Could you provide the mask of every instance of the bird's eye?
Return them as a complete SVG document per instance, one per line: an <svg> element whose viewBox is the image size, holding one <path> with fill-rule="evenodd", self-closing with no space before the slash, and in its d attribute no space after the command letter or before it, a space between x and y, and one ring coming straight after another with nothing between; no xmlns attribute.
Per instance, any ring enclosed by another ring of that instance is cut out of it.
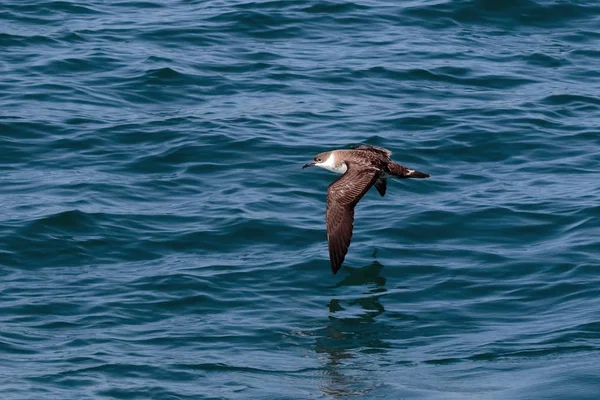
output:
<svg viewBox="0 0 600 400"><path fill-rule="evenodd" d="M320 162L322 161L321 158L315 158L315 161Z"/></svg>

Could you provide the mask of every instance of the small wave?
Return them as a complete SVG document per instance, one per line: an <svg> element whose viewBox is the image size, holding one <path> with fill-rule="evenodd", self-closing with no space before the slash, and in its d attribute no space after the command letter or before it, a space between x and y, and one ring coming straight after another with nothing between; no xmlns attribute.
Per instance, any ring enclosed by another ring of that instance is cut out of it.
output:
<svg viewBox="0 0 600 400"><path fill-rule="evenodd" d="M591 104L596 106L600 106L600 97L595 97L582 95L568 94L554 94L544 98L541 102L549 105L586 104Z"/></svg>
<svg viewBox="0 0 600 400"><path fill-rule="evenodd" d="M507 27L516 26L559 26L570 21L591 19L600 14L600 7L586 4L564 3L554 2L547 4L543 1L537 1L529 0L525 1L485 0L454 0L430 5L406 7L403 12L405 15L425 20L425 26L436 26L429 21L434 20L446 27L453 23L466 24L499 25ZM444 19L448 22L443 24Z"/></svg>

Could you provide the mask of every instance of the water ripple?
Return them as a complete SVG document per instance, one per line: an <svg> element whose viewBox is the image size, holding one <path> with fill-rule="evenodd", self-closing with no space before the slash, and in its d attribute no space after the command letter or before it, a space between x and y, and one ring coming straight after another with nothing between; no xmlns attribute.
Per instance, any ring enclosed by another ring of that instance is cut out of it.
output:
<svg viewBox="0 0 600 400"><path fill-rule="evenodd" d="M596 398L600 301L598 270L600 116L599 29L600 9L595 2L470 0L390 2L368 1L83 2L10 0L2 5L0 106L0 203L5 211L0 218L0 347L6 355L0 363L0 392L3 399L40 398L347 398ZM336 177L324 171L300 167L320 151L364 142L389 148L397 161L431 174L431 180L390 181L385 198L372 191L357 205L353 241L343 268L335 277L330 274L324 219L327 187Z"/></svg>

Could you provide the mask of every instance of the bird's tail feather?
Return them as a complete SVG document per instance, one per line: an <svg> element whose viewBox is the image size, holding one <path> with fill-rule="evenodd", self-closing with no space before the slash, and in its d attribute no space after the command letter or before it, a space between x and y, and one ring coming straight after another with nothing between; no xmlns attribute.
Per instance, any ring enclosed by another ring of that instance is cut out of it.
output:
<svg viewBox="0 0 600 400"><path fill-rule="evenodd" d="M402 165L395 163L389 163L388 166L390 174L398 178L426 178L430 177L430 175L422 172L410 169Z"/></svg>
<svg viewBox="0 0 600 400"><path fill-rule="evenodd" d="M413 171L409 173L408 177L411 178L429 178L430 176L431 175L418 171Z"/></svg>

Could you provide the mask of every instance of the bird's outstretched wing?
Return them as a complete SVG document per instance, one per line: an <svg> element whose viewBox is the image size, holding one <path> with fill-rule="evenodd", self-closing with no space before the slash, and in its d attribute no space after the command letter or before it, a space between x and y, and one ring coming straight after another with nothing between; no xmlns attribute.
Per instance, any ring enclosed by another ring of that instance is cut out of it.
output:
<svg viewBox="0 0 600 400"><path fill-rule="evenodd" d="M326 220L329 254L333 275L340 269L348 250L352 235L354 219L354 210L355 206L364 195L377 180L381 174L379 170L358 165L348 164L348 168L347 172L329 186L327 197Z"/></svg>
<svg viewBox="0 0 600 400"><path fill-rule="evenodd" d="M382 177L378 177L380 178L374 183L374 185L382 198L385 195L387 186L387 182L386 178Z"/></svg>
<svg viewBox="0 0 600 400"><path fill-rule="evenodd" d="M389 150L381 147L370 145L359 145L352 148L355 150L365 150L370 151L381 154L387 157L389 157L392 155L392 151Z"/></svg>

